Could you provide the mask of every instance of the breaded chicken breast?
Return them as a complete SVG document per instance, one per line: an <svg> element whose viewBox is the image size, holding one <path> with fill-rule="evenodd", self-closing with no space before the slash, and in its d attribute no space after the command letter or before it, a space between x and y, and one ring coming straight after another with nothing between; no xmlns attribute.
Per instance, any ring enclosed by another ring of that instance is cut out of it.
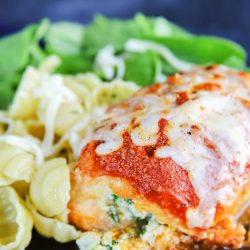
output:
<svg viewBox="0 0 250 250"><path fill-rule="evenodd" d="M86 135L85 144L79 160L71 171L71 199L68 205L70 222L83 230L111 230L137 226L148 218L152 218L161 226L166 226L173 231L196 241L204 241L216 245L237 247L241 246L245 236L245 229L237 223L236 219L244 204L249 200L250 188L250 97L250 77L247 73L235 71L222 66L212 66L205 68L197 68L187 73L178 73L167 78L166 82L160 83L141 89L127 100L110 108L103 119ZM160 243L155 240L153 244L157 245L157 249L166 249L166 239ZM178 242L172 247L178 250Z"/></svg>

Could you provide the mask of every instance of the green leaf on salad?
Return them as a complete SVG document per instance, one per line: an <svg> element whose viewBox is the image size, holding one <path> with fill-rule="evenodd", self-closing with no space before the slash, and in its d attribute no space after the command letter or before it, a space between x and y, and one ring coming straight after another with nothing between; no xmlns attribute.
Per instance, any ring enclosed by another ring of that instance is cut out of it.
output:
<svg viewBox="0 0 250 250"><path fill-rule="evenodd" d="M17 74L8 74L0 75L0 107L1 109L5 109L8 108L9 105L14 97L15 91L21 79L22 73L20 72L15 73Z"/></svg>
<svg viewBox="0 0 250 250"><path fill-rule="evenodd" d="M149 40L156 42L165 46L169 48L177 57L186 61L194 63L198 65L223 64L233 67L238 68L244 68L246 65L246 51L239 45L233 42L228 40L215 37L207 36L195 36L191 37L180 37L176 38L172 37L166 37L162 38L150 37Z"/></svg>
<svg viewBox="0 0 250 250"><path fill-rule="evenodd" d="M163 17L157 17L152 20L153 24L153 35L157 36L158 37L189 37L193 36L192 34L179 26L169 21Z"/></svg>
<svg viewBox="0 0 250 250"><path fill-rule="evenodd" d="M139 12L138 14L136 14L133 20L134 20L134 25L138 26L139 30L140 30L141 36L153 35L154 33L154 26L153 19L155 18L147 17Z"/></svg>
<svg viewBox="0 0 250 250"><path fill-rule="evenodd" d="M9 104L12 100L14 93L13 89L11 84L7 84L9 83L9 79L3 79L1 76L0 81L0 108L3 109L7 108Z"/></svg>
<svg viewBox="0 0 250 250"><path fill-rule="evenodd" d="M189 37L193 35L187 31L179 26L169 21L163 17L147 17L140 13L136 15L135 15L134 19L135 25L137 25L139 28L142 35L142 37L152 36L161 37Z"/></svg>
<svg viewBox="0 0 250 250"><path fill-rule="evenodd" d="M92 24L87 27L85 33L85 38L84 40L85 48L91 55L95 55L98 51L107 45L112 45L116 51L122 51L124 47L125 42L130 38L141 38L141 33L140 28L133 19L129 20L108 19L102 16L97 16L94 20Z"/></svg>
<svg viewBox="0 0 250 250"><path fill-rule="evenodd" d="M68 56L62 55L60 56L61 60L61 64L59 66L55 71L58 73L67 74L75 74L84 72L88 72L93 71L93 63L91 59L83 54L78 54L80 55L74 55Z"/></svg>
<svg viewBox="0 0 250 250"><path fill-rule="evenodd" d="M125 61L125 70L126 68L124 80L125 79L126 80L133 81L139 85L142 86L146 86L151 84L155 81L156 77L159 72L161 66L159 57L153 52L149 51L148 51L144 53L131 53Z"/></svg>
<svg viewBox="0 0 250 250"><path fill-rule="evenodd" d="M44 54L39 45L39 41L44 35L47 29L48 25L48 21L46 20L38 24L31 25L16 33L5 37L0 40L0 55L1 53L0 62L0 108L5 109L10 104L17 86L20 80L21 76L27 65L38 65L44 58Z"/></svg>
<svg viewBox="0 0 250 250"><path fill-rule="evenodd" d="M17 86L16 77L23 68L27 65L29 58L29 52L36 26L32 25L19 32L12 35L6 37L0 40L0 55L1 53L0 62L0 108L3 109L7 108L13 97L15 89L16 84Z"/></svg>
<svg viewBox="0 0 250 250"><path fill-rule="evenodd" d="M112 45L116 51L122 51L127 40L133 38L142 38L147 37L152 35L157 37L158 36L166 35L167 36L191 36L191 34L186 31L178 26L162 18L147 17L142 14L138 14L132 19L127 20L113 19L109 19L99 15L94 19L93 23L86 28L85 37L84 42L86 50L92 55L96 53L101 49L107 45Z"/></svg>
<svg viewBox="0 0 250 250"><path fill-rule="evenodd" d="M0 55L1 53L0 62L0 74L2 75L8 73L12 73L22 68L27 64L29 56L29 52L31 44L33 40L33 37L35 32L36 26L32 25L33 26L29 26L23 30L14 34L1 39L0 42Z"/></svg>
<svg viewBox="0 0 250 250"><path fill-rule="evenodd" d="M84 37L84 26L76 23L68 22L59 22L50 26L49 30L44 39L45 41L45 49L48 54L55 54L61 58L61 64L56 70L56 72L64 74L75 74L83 72L93 71L93 59L86 55L82 49Z"/></svg>
<svg viewBox="0 0 250 250"><path fill-rule="evenodd" d="M30 55L28 64L30 65L37 66L45 59L47 55L43 49L40 45L40 43L43 39L44 37L47 33L50 26L50 23L48 19L43 19L39 25L38 25L34 35L32 44L31 44L29 53Z"/></svg>
<svg viewBox="0 0 250 250"><path fill-rule="evenodd" d="M124 45L129 39L134 38L151 41L166 47L179 59L198 65L223 64L231 67L249 71L246 64L246 51L239 45L229 40L219 38L210 36L196 36L162 17L147 17L142 14L138 14L133 18L128 20L114 19L109 19L102 16L97 16L91 24L86 27L80 24L69 22L61 22L50 24L49 20L44 20L38 24L30 25L15 34L0 39L0 108L7 108L13 97L21 77L25 69L29 65L37 66L48 56L54 54L60 57L62 63L56 71L63 74L74 74L88 72L94 72L102 76L102 72L97 72L95 65L95 58L100 50L108 45L114 46L116 56L123 58L126 66L125 75L125 80L133 81L140 86L144 86L154 83L162 74L167 75L175 73L176 69L167 61L162 58L155 51L147 51L143 53L129 53L125 50Z"/></svg>
<svg viewBox="0 0 250 250"><path fill-rule="evenodd" d="M168 75L172 75L176 73L177 71L176 69L167 62L165 60L161 59L161 64L162 74L168 76Z"/></svg>
<svg viewBox="0 0 250 250"><path fill-rule="evenodd" d="M46 46L47 51L50 53L54 53L56 54L65 56L78 55L81 51L84 35L84 29L83 25L71 22L59 22L52 25L51 25L45 38Z"/></svg>

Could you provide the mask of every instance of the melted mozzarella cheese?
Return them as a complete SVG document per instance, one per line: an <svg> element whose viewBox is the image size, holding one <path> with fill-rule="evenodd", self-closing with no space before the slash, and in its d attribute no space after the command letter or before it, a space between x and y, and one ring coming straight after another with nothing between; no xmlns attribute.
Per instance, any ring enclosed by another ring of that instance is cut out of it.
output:
<svg viewBox="0 0 250 250"><path fill-rule="evenodd" d="M56 116L61 105L63 101L73 102L77 102L77 97L73 91L68 88L64 85L64 78L60 75L56 75L50 76L45 74L41 82L41 86L37 87L34 91L34 96L41 99L40 109L46 112L41 112L40 119L44 121L45 127L45 134L42 145L43 154L46 156L52 154L53 150L54 132L54 128Z"/></svg>
<svg viewBox="0 0 250 250"><path fill-rule="evenodd" d="M125 67L124 60L121 58L117 56L115 56L115 50L110 44L99 51L96 57L95 62L96 66L102 70L104 74L105 78L109 80L115 77L119 79L122 79L125 73ZM117 72L116 74L116 70L117 68Z"/></svg>
<svg viewBox="0 0 250 250"><path fill-rule="evenodd" d="M104 129L106 126L106 131L105 135L103 132L103 128L100 128L95 134L95 140L105 141L96 148L96 152L99 154L106 154L110 153L114 151L121 146L123 141L122 138L122 134L128 126L131 120L130 117L126 116L119 116L117 117L113 117L112 120L115 124L119 124L114 127L114 129L109 129L105 123L104 125Z"/></svg>
<svg viewBox="0 0 250 250"><path fill-rule="evenodd" d="M122 135L126 130L130 133L133 143L138 146L145 146L155 144L158 136L158 123L161 118L167 120L168 124L165 132L169 140L167 145L157 148L155 152L155 157L170 157L183 168L188 171L190 179L196 193L200 200L198 207L194 209L188 209L186 216L189 228L208 228L213 225L217 205L230 205L235 200L240 189L245 183L243 175L250 158L250 112L239 99L244 98L249 99L248 93L249 83L242 80L237 73L224 67L218 67L212 72L199 69L183 75L176 86L165 84L160 85L156 90L147 91L143 89L125 103L114 107L109 112L101 125L87 135L88 140L98 140L105 141L96 148L96 154L108 154L120 148L123 141ZM197 84L205 83L211 80L214 74L221 89L191 91ZM177 94L181 91L187 91L189 95L188 99L180 105L176 100ZM112 123L117 125L111 129ZM132 126L132 121L138 125Z"/></svg>
<svg viewBox="0 0 250 250"><path fill-rule="evenodd" d="M234 189L233 177L238 177L242 174L249 159L250 145L248 137L250 133L250 116L248 111L239 103L228 97L213 95L208 95L194 101L187 102L174 110L167 119L171 125L168 131L169 145L161 148L155 154L160 157L170 157L178 164L188 170L192 177L191 181L200 200L199 206L195 211L190 210L187 215L189 227L198 227L207 228L213 225L213 220L215 213L216 204L220 203L227 206L236 196ZM216 147L215 152L204 143L204 138L208 138ZM234 162L237 162L237 175L232 172L231 165L236 165ZM194 124L199 127L199 131L192 131L191 127ZM203 110L199 109L202 104Z"/></svg>

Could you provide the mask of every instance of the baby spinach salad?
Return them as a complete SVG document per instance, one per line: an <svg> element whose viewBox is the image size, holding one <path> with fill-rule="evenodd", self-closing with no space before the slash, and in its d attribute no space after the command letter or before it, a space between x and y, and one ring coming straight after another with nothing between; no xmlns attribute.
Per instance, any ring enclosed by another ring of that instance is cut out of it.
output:
<svg viewBox="0 0 250 250"><path fill-rule="evenodd" d="M229 40L211 36L199 36L192 34L162 17L147 17L138 13L134 18L127 20L110 19L103 16L97 16L91 24L85 25L69 22L50 23L49 20L44 20L37 24L33 24L14 34L4 37L0 41L0 109L8 108L12 100L23 72L28 65L38 66L48 55L56 55L61 59L61 63L56 72L64 74L74 74L88 72L93 72L99 75L103 80L110 80L117 78L132 81L141 86L149 85L177 71L186 70L195 65L223 64L238 69L247 70L246 59L246 51L239 45Z"/></svg>

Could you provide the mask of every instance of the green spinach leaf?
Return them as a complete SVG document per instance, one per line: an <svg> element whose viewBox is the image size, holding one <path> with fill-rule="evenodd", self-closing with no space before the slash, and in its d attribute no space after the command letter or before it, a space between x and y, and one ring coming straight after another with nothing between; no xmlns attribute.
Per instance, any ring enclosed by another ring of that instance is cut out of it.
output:
<svg viewBox="0 0 250 250"><path fill-rule="evenodd" d="M146 86L151 84L155 81L156 77L160 70L161 65L160 58L155 53L151 51L148 51L144 53L131 53L125 61L125 66L126 70L124 79L126 80L133 81L139 85L142 86Z"/></svg>
<svg viewBox="0 0 250 250"><path fill-rule="evenodd" d="M233 42L228 40L215 37L207 36L196 36L192 37L167 37L161 38L157 37L149 37L148 39L163 45L167 47L179 58L199 65L218 64L224 64L232 67L239 68L244 68L246 65L246 51L239 45Z"/></svg>
<svg viewBox="0 0 250 250"><path fill-rule="evenodd" d="M76 23L66 22L59 22L52 25L51 25L45 38L47 52L51 54L57 54L63 56L68 56L77 55L82 52L81 51L82 46L84 37L84 26Z"/></svg>

